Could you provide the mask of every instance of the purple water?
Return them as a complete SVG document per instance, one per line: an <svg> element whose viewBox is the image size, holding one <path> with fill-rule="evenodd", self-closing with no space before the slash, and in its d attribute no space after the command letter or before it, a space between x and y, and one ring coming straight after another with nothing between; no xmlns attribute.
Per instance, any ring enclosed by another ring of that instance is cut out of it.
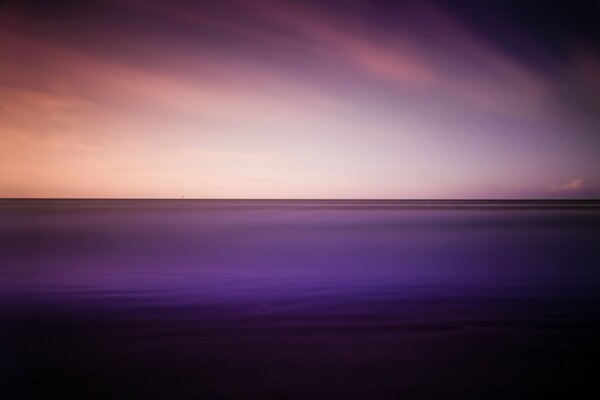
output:
<svg viewBox="0 0 600 400"><path fill-rule="evenodd" d="M600 202L351 201L84 200L0 200L0 390L15 398L228 398L531 398L557 395L600 394L595 380L600 364Z"/></svg>

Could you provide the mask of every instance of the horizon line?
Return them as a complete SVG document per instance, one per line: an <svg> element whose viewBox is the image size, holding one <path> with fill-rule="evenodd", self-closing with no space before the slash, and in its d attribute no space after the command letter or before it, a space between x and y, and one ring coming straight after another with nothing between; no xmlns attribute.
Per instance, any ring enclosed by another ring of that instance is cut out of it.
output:
<svg viewBox="0 0 600 400"><path fill-rule="evenodd" d="M195 197L185 198L187 197L0 197L0 201L9 200L148 200L197 201L382 201L397 202L420 201L494 201L499 202L530 201L551 202L562 201L587 202L600 201L600 197L596 198L229 198Z"/></svg>

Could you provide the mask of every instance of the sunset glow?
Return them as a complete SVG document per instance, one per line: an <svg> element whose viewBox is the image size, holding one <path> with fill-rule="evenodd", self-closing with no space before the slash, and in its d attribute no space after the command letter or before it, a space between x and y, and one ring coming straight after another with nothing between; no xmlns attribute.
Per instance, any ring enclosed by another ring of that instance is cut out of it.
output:
<svg viewBox="0 0 600 400"><path fill-rule="evenodd" d="M466 10L443 3L409 2L386 6L360 1L342 2L235 1L217 2L155 1L52 2L8 1L0 5L0 197L292 198L513 198L598 197L600 185L599 138L600 60L594 37L579 35L571 25L553 26L550 19L527 25L497 11L490 26L491 13L482 6ZM583 19L578 30L590 28Z"/></svg>

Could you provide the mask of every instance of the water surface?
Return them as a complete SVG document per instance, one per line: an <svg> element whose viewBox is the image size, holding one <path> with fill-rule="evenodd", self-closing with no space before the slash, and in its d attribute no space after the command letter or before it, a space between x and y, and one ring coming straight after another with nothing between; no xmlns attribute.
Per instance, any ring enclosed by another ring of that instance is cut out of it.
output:
<svg viewBox="0 0 600 400"><path fill-rule="evenodd" d="M533 398L555 393L571 396L591 390L598 394L594 371L599 370L600 304L600 202L578 201L256 201L212 200L0 200L0 364L3 380L0 387L14 398L57 395L69 398L399 398Z"/></svg>

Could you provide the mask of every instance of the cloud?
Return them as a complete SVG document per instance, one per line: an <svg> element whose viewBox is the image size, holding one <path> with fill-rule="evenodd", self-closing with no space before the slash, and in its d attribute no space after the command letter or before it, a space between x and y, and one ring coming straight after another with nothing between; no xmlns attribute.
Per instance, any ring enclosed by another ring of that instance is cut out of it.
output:
<svg viewBox="0 0 600 400"><path fill-rule="evenodd" d="M576 178L564 184L560 185L556 185L552 187L553 192L554 191L579 191L584 189L584 180L580 178Z"/></svg>
<svg viewBox="0 0 600 400"><path fill-rule="evenodd" d="M600 199L600 187L592 181L592 183L581 178L575 178L563 184L558 184L551 187L548 194L552 198L596 199Z"/></svg>
<svg viewBox="0 0 600 400"><path fill-rule="evenodd" d="M270 0L249 7L243 2L232 1L238 7L246 10L238 15L222 13L217 17L213 11L200 8L184 9L179 6L159 1L152 3L155 10L175 18L181 22L226 33L243 41L248 39L288 51L292 49L326 69L333 66L341 71L353 73L394 88L399 91L421 92L437 99L441 94L446 98L485 112L515 116L532 116L544 112L548 102L552 101L554 88L547 76L501 50L462 22L446 9L430 4L414 5L398 16L398 23L384 34L365 23L360 17L342 18L323 7L303 5L286 1ZM277 61L267 57L260 61L267 63Z"/></svg>
<svg viewBox="0 0 600 400"><path fill-rule="evenodd" d="M196 65L188 74L180 64L185 63L163 35L151 45L141 48L136 41L118 37L119 41L135 47L135 54L147 52L148 59L158 55L172 60L170 77L132 59L102 61L100 52L90 58L74 51L68 54L78 68L72 74L77 78L83 70L97 86L113 88L119 97L134 95L146 102L153 101L165 107L196 112L200 109L210 114L223 113L223 109L240 108L238 99L251 90L239 90L240 86L254 90L250 104L256 104L256 97L265 86L289 88L288 93L299 93L320 82L310 82L311 76L293 77L293 71L280 65L281 59L274 54L292 54L324 72L334 68L395 89L400 93L418 93L437 100L441 97L486 112L515 116L532 116L541 112L552 97L553 89L546 76L498 49L443 8L431 5L412 6L398 16L398 23L388 31L374 29L358 16L342 18L323 7L278 0L266 0L250 6L245 2L235 0L226 2L233 6L223 8L199 5L184 7L179 3L160 1L145 2L128 0L125 4L142 14L162 19L164 26L176 25L192 28L198 33L225 38L227 45L219 48L190 44L185 57ZM201 81L180 82L172 77L183 75L187 78L202 77ZM247 82L233 77L251 77L260 83L254 88ZM248 43L261 51L247 52ZM131 31L122 36L134 39L135 32ZM120 52L115 51L105 56L114 57ZM292 80L300 80L297 84L289 85ZM64 61L70 57L53 57ZM233 14L230 9L241 10Z"/></svg>

